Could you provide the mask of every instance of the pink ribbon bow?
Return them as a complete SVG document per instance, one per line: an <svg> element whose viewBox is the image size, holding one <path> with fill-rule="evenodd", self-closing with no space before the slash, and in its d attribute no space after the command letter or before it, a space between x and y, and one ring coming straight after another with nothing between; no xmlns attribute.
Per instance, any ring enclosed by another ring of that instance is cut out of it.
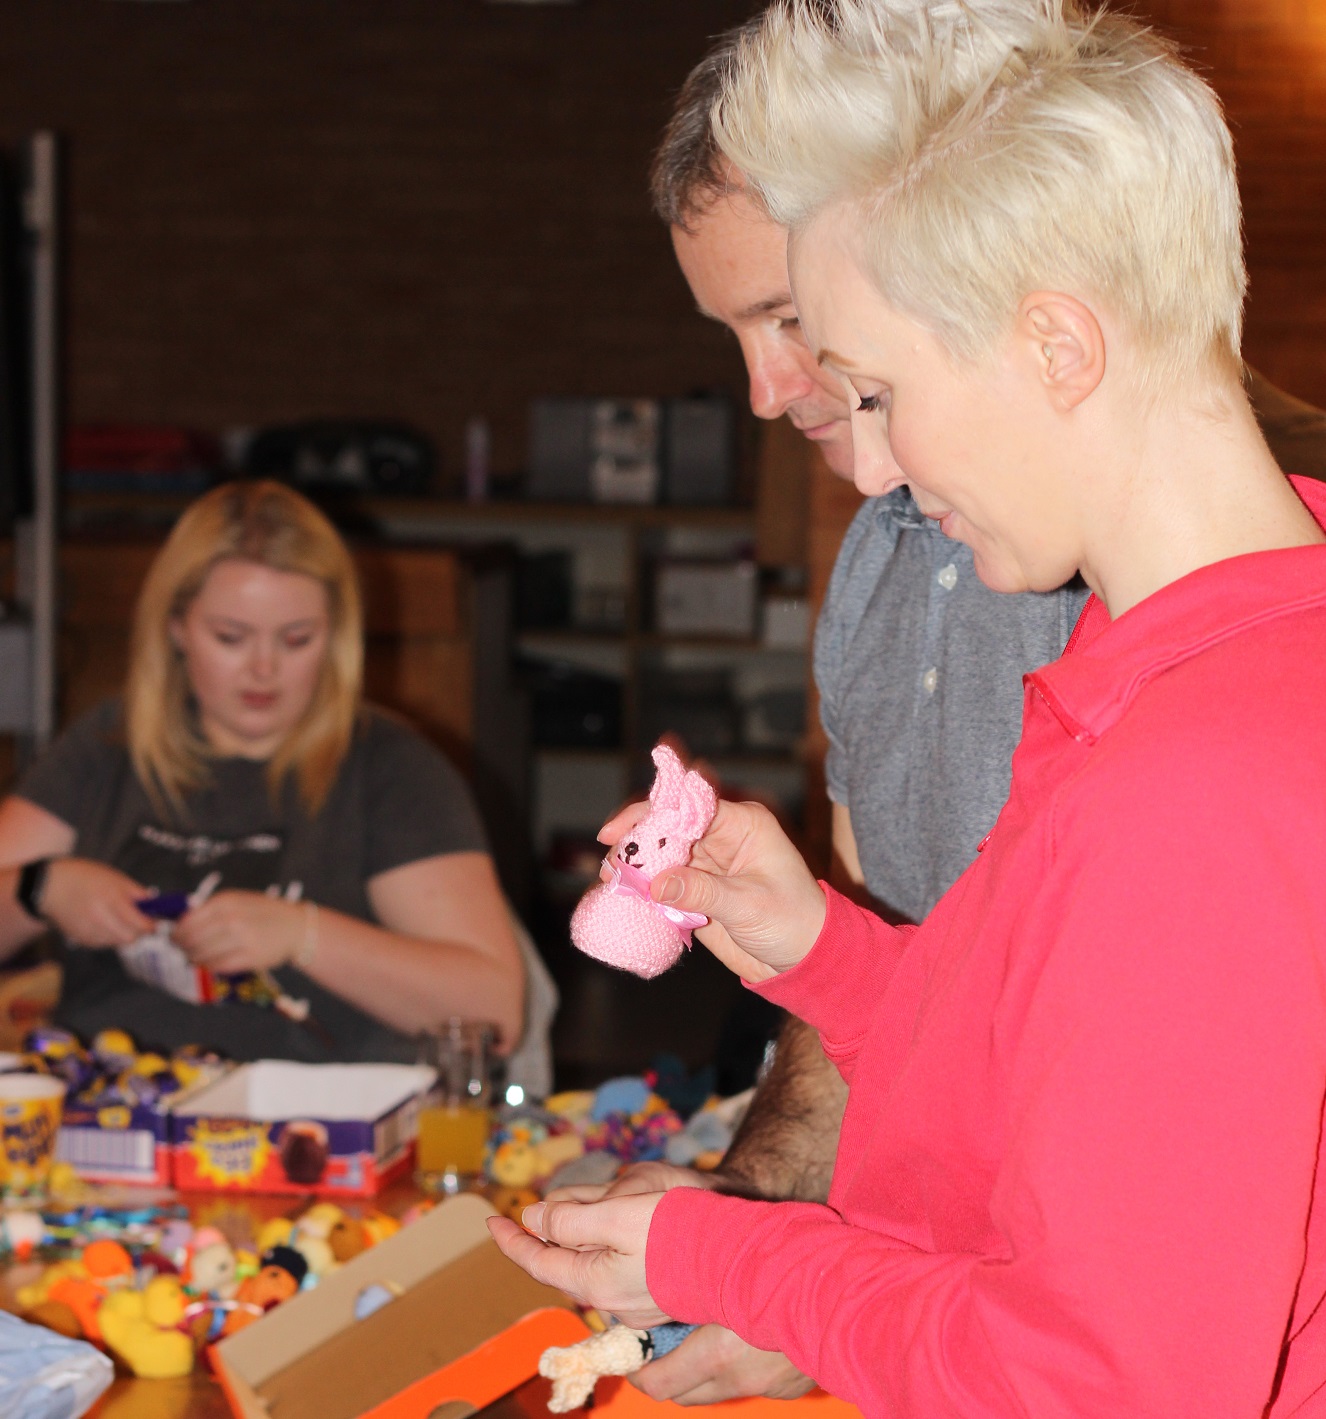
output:
<svg viewBox="0 0 1326 1419"><path fill-rule="evenodd" d="M600 878L608 886L611 893L634 896L645 902L680 931L687 946L691 944L691 931L709 924L709 918L701 914L684 911L656 901L649 896L650 878L640 869L622 861L610 853L603 861L600 871Z"/></svg>

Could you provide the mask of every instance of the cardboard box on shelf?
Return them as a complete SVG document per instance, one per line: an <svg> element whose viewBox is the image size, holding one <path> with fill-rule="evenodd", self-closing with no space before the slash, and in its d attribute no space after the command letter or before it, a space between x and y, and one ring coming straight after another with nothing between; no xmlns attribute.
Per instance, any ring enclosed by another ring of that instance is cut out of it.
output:
<svg viewBox="0 0 1326 1419"><path fill-rule="evenodd" d="M752 560L722 561L667 559L657 565L654 589L654 614L657 631L663 634L746 638L755 634L759 586L758 569Z"/></svg>
<svg viewBox="0 0 1326 1419"><path fill-rule="evenodd" d="M315 1064L266 1060L239 1066L224 1079L195 1094L172 1112L171 1145L174 1184L181 1188L370 1196L409 1166L416 1137L420 1096L433 1084L434 1071L422 1066L383 1064Z"/></svg>
<svg viewBox="0 0 1326 1419"><path fill-rule="evenodd" d="M552 1419L545 1406L551 1385L537 1376L538 1359L546 1347L574 1344L591 1333L565 1295L537 1283L503 1257L489 1238L484 1221L494 1210L478 1195L462 1195L443 1205L234 1336L220 1342L209 1353L236 1419L459 1419ZM755 1399L688 1408L687 1419L861 1419L856 1408L817 1391L795 1402ZM676 1407L655 1402L621 1380L605 1379L596 1388L593 1413L603 1419L669 1419ZM360 1322L353 1319L358 1298L373 1285L388 1287L397 1297Z"/></svg>

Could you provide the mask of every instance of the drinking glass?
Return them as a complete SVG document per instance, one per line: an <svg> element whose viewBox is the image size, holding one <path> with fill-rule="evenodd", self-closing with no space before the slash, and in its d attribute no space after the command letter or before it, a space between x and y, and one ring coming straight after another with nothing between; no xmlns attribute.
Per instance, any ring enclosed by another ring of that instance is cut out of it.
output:
<svg viewBox="0 0 1326 1419"><path fill-rule="evenodd" d="M491 1023L454 1017L420 1040L419 1061L435 1069L438 1077L419 1114L416 1183L431 1193L453 1194L475 1183L481 1174L491 1119L495 1028Z"/></svg>

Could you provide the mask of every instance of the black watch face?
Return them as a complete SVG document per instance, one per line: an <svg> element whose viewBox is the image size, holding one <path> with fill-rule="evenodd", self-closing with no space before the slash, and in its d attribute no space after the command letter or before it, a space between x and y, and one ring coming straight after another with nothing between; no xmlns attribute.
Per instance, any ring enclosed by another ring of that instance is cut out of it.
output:
<svg viewBox="0 0 1326 1419"><path fill-rule="evenodd" d="M23 866L19 875L16 893L18 902L29 915L37 920L43 920L40 908L41 898L50 864L49 859L40 859Z"/></svg>

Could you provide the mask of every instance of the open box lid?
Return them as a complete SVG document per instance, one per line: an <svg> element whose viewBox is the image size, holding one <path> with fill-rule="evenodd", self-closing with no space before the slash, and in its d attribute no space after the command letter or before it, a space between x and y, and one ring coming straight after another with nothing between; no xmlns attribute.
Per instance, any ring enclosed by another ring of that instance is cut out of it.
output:
<svg viewBox="0 0 1326 1419"><path fill-rule="evenodd" d="M283 1060L262 1060L242 1065L190 1097L187 1108L176 1107L174 1112L200 1116L240 1117L276 1122L296 1118L312 1118L324 1122L363 1120L372 1122L431 1086L436 1076L429 1066L396 1064L313 1064Z"/></svg>
<svg viewBox="0 0 1326 1419"><path fill-rule="evenodd" d="M561 1293L536 1282L502 1256L488 1234L484 1219L496 1213L483 1198L468 1194L451 1199L252 1324L211 1348L211 1357L237 1419L354 1419L492 1338L526 1314L544 1307L570 1308L571 1302ZM399 1291L397 1298L363 1320L353 1318L356 1299L373 1282Z"/></svg>

